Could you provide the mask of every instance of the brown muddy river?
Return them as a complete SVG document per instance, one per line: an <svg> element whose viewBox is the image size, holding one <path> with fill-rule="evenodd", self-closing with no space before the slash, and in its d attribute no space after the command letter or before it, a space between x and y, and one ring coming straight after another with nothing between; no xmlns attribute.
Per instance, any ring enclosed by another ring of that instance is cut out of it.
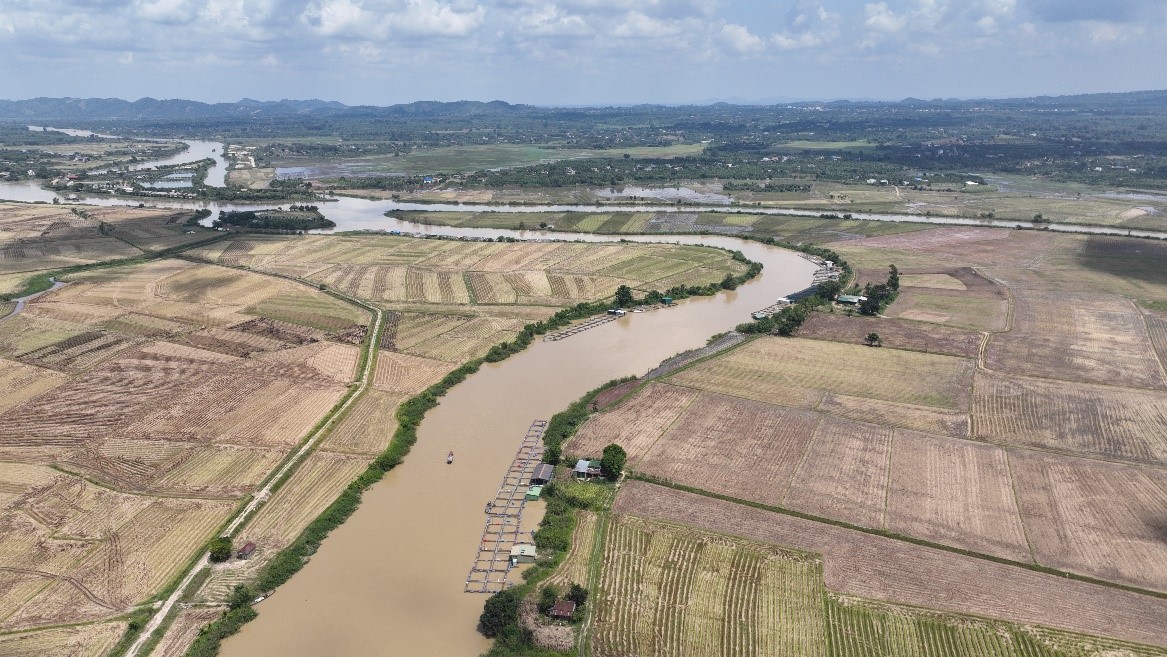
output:
<svg viewBox="0 0 1167 657"><path fill-rule="evenodd" d="M422 423L417 444L404 463L366 493L361 508L325 541L310 563L271 598L256 606L260 616L223 644L225 657L272 655L295 657L390 655L421 655L474 657L490 646L474 629L486 595L462 592L485 521L484 504L493 496L529 424L535 419L547 419L589 390L616 377L644 373L675 353L704 345L708 337L749 319L749 313L808 285L815 266L791 252L728 238L688 237L682 241L735 248L765 265L763 275L736 291L680 303L674 308L635 314L557 342L540 342L503 362L487 366L453 389ZM457 456L453 465L446 465L445 456L452 449ZM534 520L530 505L524 520Z"/></svg>

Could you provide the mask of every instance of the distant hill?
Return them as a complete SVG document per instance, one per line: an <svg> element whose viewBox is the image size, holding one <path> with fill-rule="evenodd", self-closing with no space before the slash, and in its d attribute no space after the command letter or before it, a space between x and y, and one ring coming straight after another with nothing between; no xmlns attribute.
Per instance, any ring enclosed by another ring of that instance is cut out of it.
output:
<svg viewBox="0 0 1167 657"><path fill-rule="evenodd" d="M418 118L422 117L447 118L558 114L578 112L588 114L604 110L598 107L576 108L537 107L503 102L458 101L454 102L421 101L389 106L350 106L336 101L301 100L258 101L246 98L234 103L206 103L188 100L143 98L135 101L116 99L42 98L22 100L0 100L0 121L56 122L65 121L166 121L262 119L276 119L284 117ZM900 106L943 107L953 108L988 105L1004 108L1050 108L1075 107L1081 109L1160 108L1167 105L1167 91L1138 91L1123 93L1108 93L1002 99L942 99L926 100L908 98L896 103L869 101L792 102L791 105ZM640 105L611 108L620 111L649 111L662 105ZM719 103L711 107L766 106L765 102L752 103Z"/></svg>
<svg viewBox="0 0 1167 657"><path fill-rule="evenodd" d="M447 116L503 113L517 107L501 101L488 102L462 101L446 103L431 101L423 101L387 107L349 106L335 101L301 100L259 101L245 98L237 102L209 104L190 100L145 98L134 101L112 99L42 98L23 100L0 100L0 120L54 121L69 120L95 121L114 120L144 121L206 119L268 118L294 116L378 115L391 116Z"/></svg>

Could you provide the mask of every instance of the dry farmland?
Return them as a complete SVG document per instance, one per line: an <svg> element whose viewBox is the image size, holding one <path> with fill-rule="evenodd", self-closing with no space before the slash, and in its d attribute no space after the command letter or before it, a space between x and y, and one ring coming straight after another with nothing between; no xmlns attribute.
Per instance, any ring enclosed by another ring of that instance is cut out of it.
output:
<svg viewBox="0 0 1167 657"><path fill-rule="evenodd" d="M1167 475L1155 467L1124 483L1085 475L1120 466L1078 457L1082 452L1160 464L1163 453L1161 399L1152 392L978 373L970 410L967 395L973 389L972 360L811 340L761 338L655 382L591 418L564 448L570 457L595 457L609 441L621 444L629 453L629 467L643 474L737 498L894 533L1022 563L1034 563L1138 587L1167 592L1167 549L1154 518L1167 512L1167 500L1158 487ZM1083 489L1074 496L1022 466L1038 456L1051 462L1049 472L1081 473ZM1086 501L1107 509L1129 509L1104 521L1097 514L1071 522L1063 508L1088 509ZM1055 531L1059 517L1075 527L1072 539ZM1123 555L1123 566L1108 565L1102 554ZM1063 455L1011 447L1022 445L1059 450ZM1068 499L1084 500L1073 507L1063 507Z"/></svg>
<svg viewBox="0 0 1167 657"><path fill-rule="evenodd" d="M596 655L743 655L754 654L827 655L822 612L822 566L816 559L766 545L622 515L611 524L606 541L599 595L595 595L592 646Z"/></svg>
<svg viewBox="0 0 1167 657"><path fill-rule="evenodd" d="M848 317L839 312L833 313L822 312L813 314L798 330L798 336L861 345L869 332L877 332L884 347L970 358L976 356L983 335L975 330L938 325L927 325L917 321L891 318Z"/></svg>
<svg viewBox="0 0 1167 657"><path fill-rule="evenodd" d="M814 409L827 393L860 397L875 400L952 410L967 409L973 363L965 359L903 351L871 349L866 347L815 340L769 338L753 341L720 357L683 371L669 379L673 383L769 402Z"/></svg>
<svg viewBox="0 0 1167 657"><path fill-rule="evenodd" d="M745 268L718 251L686 246L658 245L609 245L496 243L425 240L386 236L316 236L293 240L276 237L251 236L199 251L203 256L223 262L299 276L365 299L384 303L568 305L612 294L618 285L627 284L635 288L652 289L660 281L688 272L685 283L697 284L719 281L727 272L740 273Z"/></svg>
<svg viewBox="0 0 1167 657"><path fill-rule="evenodd" d="M0 202L0 272L9 283L0 293L15 289L26 276L19 273L59 268L139 255L144 250L156 250L207 238L208 234L201 229L192 234L183 222L191 216L190 212L120 207L106 208Z"/></svg>
<svg viewBox="0 0 1167 657"><path fill-rule="evenodd" d="M1024 291L1017 294L1015 326L1007 333L993 337L986 354L986 366L991 370L1051 378L1133 387L1164 389L1167 381L1149 338L1141 313L1132 301L1111 295L1074 295L1063 292L1049 293Z"/></svg>
<svg viewBox="0 0 1167 657"><path fill-rule="evenodd" d="M702 284L722 280L727 273L741 274L746 268L722 251L700 247L671 245L469 242L374 235L287 237L251 235L197 249L193 254L212 261L291 276L381 305L391 312L381 347L425 360L406 362L419 365L419 380L428 380L427 372L440 371L485 354L491 346L512 338L525 324L547 318L560 308L611 296L624 283L638 290L665 289L677 284ZM253 305L252 312L329 331L341 331L335 315L312 308L311 300L280 295ZM379 384L383 390L409 391L413 385L389 380L396 375L379 370ZM381 368L396 370L397 363L389 360Z"/></svg>
<svg viewBox="0 0 1167 657"><path fill-rule="evenodd" d="M343 319L347 328L367 322L367 315L306 286L269 277L187 262L165 260L71 275L68 286L34 301L19 315L0 322L0 383L5 387L0 413L0 516L4 585L0 603L0 630L13 631L65 623L99 622L114 618L155 595L195 556L239 505L346 390L354 376L359 347L335 340L309 320L286 313L277 319L265 317L257 307L297 295L308 298L315 312ZM40 654L91 654L70 649L71 635L29 634L28 645L60 645ZM99 654L108 648L103 633L83 640ZM84 626L111 629L113 643L124 629L121 624ZM255 332L256 321L287 329Z"/></svg>
<svg viewBox="0 0 1167 657"><path fill-rule="evenodd" d="M1133 654L1164 654L1160 651L1095 640L1094 650L1058 652L1084 637L1026 627L1032 625L1166 647L1161 621L1167 613L1167 600L1044 574L974 558L638 482L627 482L621 491L612 512L670 523L681 523L708 532L722 532L776 546L820 554L826 590L837 594L1006 621L999 625L1031 633L1040 643L1055 642L1044 652L1026 652L1024 647L996 654L1013 655L1050 654L1054 655L1097 654L1098 649L1134 649ZM680 555L694 539L663 541L641 530L638 543L609 535L605 548L605 577L621 589L603 588L600 605L657 605L658 595L617 594L616 590L638 590L616 578L649 577L655 572L648 567L655 555L675 548ZM615 636L663 635L668 626L657 627L650 607L638 616L640 627L628 620L614 623ZM900 654L984 655L972 646L936 648L919 653L855 649L841 654L871 655ZM878 629L883 623L875 623L880 641L897 641L894 628ZM958 618L947 624L949 632L957 634L973 619ZM805 616L806 610L795 609L780 617L793 621ZM683 569L674 567L664 572L675 578L684 576ZM678 605L670 614L684 616L687 607ZM832 632L855 636L846 626ZM629 649L630 637L615 650ZM681 529L679 534L694 536L692 529ZM601 610L597 617L597 626L606 618ZM822 605L822 595L813 598Z"/></svg>
<svg viewBox="0 0 1167 657"><path fill-rule="evenodd" d="M625 484L613 511L731 533L824 555L826 635L831 655L1037 655L1156 654L1123 640L1167 646L1162 629L1167 610L1159 593L1167 592L1167 408L1162 407L1167 347L1167 248L1155 242L972 228L939 228L831 244L858 269L860 280L883 280L888 262L901 268L901 296L881 318L851 317L841 311L815 313L799 330L804 339L761 338L655 381L592 417L564 448L570 456L595 456L610 441L626 447L631 471L729 497L804 514L806 519L635 482ZM652 604L660 587L649 565L668 550L643 532L605 547L609 563L623 574L643 568L641 595L605 595L606 604ZM638 653L637 637L666 638L676 621L650 609L637 610L657 618L649 628L621 621L595 636L597 652ZM1033 571L1026 564L1054 568L1137 590L1074 581ZM882 350L859 345L870 331L881 334ZM910 612L872 600L912 605L943 612ZM1092 639L1037 627L1044 626L1111 637ZM750 631L749 617L740 616L732 631ZM996 620L949 617L952 611Z"/></svg>

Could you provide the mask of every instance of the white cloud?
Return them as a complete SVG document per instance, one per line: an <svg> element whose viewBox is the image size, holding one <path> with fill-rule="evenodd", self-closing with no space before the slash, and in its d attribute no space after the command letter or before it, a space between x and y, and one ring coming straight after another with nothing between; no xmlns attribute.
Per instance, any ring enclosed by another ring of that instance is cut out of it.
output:
<svg viewBox="0 0 1167 657"><path fill-rule="evenodd" d="M196 18L198 11L196 5L189 0L137 0L134 4L133 10L136 15L150 22L179 25L188 23Z"/></svg>
<svg viewBox="0 0 1167 657"><path fill-rule="evenodd" d="M562 13L557 6L547 4L525 13L520 20L521 34L544 37L549 36L567 37L592 35L594 31L587 21L580 15Z"/></svg>
<svg viewBox="0 0 1167 657"><path fill-rule="evenodd" d="M1143 28L1139 26L1102 21L1084 21L1083 26L1092 42L1098 44L1121 43L1142 36Z"/></svg>
<svg viewBox="0 0 1167 657"><path fill-rule="evenodd" d="M763 39L749 31L749 29L741 25L730 23L723 26L720 33L721 42L733 50L742 54L754 54L762 51L766 47Z"/></svg>
<svg viewBox="0 0 1167 657"><path fill-rule="evenodd" d="M632 11L625 15L624 19L618 24L612 32L615 36L623 38L637 38L658 39L678 36L682 31L679 22L671 20L662 20L650 17L638 11Z"/></svg>
<svg viewBox="0 0 1167 657"><path fill-rule="evenodd" d="M434 0L409 0L406 8L400 12L387 14L387 22L392 33L404 33L417 36L465 36L472 33L482 26L486 13L485 7L475 4L473 9L460 11L450 4L441 3Z"/></svg>
<svg viewBox="0 0 1167 657"><path fill-rule="evenodd" d="M897 32L903 29L907 24L907 19L893 12L886 2L865 4L866 26L872 29L884 32Z"/></svg>
<svg viewBox="0 0 1167 657"><path fill-rule="evenodd" d="M373 16L352 0L326 0L309 6L302 18L319 34L330 37L345 36L374 36Z"/></svg>

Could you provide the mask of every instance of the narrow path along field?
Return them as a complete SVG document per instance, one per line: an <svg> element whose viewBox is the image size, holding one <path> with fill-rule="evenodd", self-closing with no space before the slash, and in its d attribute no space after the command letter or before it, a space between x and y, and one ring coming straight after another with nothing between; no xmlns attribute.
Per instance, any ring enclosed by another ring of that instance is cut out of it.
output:
<svg viewBox="0 0 1167 657"><path fill-rule="evenodd" d="M313 432L279 469L272 473L262 487L255 492L249 502L233 516L221 533L230 536L270 498L273 486L282 481L303 462L305 457L315 448L341 414L353 404L370 385L378 351L384 313L379 309L335 292L334 294L372 313L375 318L362 352L363 366L357 384L337 406L333 408ZM209 565L209 556L204 554L187 572L179 584L157 610L127 651L124 657L138 657L140 650L170 613L175 604L184 596L198 572Z"/></svg>

